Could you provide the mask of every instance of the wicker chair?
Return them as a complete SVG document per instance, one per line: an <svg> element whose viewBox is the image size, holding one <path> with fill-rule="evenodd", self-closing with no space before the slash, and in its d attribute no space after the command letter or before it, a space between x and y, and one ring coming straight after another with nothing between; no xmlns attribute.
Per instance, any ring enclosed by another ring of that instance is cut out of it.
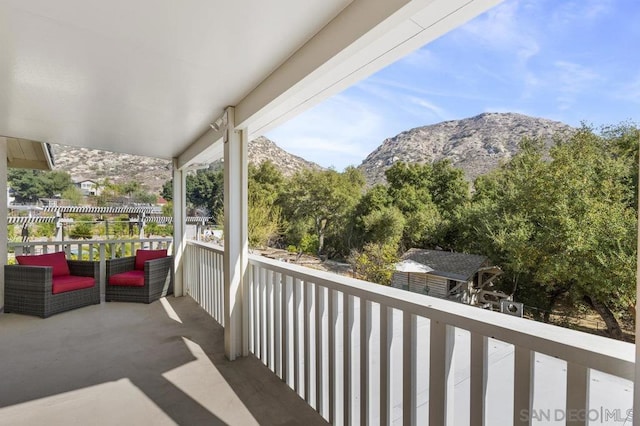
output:
<svg viewBox="0 0 640 426"><path fill-rule="evenodd" d="M45 318L58 313L89 305L100 303L99 269L99 262L66 260L68 265L71 276L93 277L96 283L91 287L62 292L53 294L53 267L45 266L5 265L5 312L39 316Z"/></svg>
<svg viewBox="0 0 640 426"><path fill-rule="evenodd" d="M136 256L121 258L107 260L106 264L107 282L105 296L105 301L120 301L129 302L150 303L160 298L173 293L173 256L167 256L145 261L143 269L144 277L144 285L127 284L125 280L119 280L117 285L115 275L122 276L136 271Z"/></svg>

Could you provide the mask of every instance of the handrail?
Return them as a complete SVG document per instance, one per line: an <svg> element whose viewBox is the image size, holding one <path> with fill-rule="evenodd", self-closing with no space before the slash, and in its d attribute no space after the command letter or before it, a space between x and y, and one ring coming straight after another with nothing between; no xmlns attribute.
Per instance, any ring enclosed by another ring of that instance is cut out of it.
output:
<svg viewBox="0 0 640 426"><path fill-rule="evenodd" d="M473 332L565 360L570 360L578 364L630 380L634 380L635 346L632 344L557 326L489 311L455 302L410 292L404 290L372 283L353 278L291 264L256 255L249 254L249 265L268 266L270 270L287 275L293 274L298 278L334 290L408 312L415 315L432 319ZM189 241L189 244L198 245L222 254L225 253L221 247L201 242Z"/></svg>
<svg viewBox="0 0 640 426"><path fill-rule="evenodd" d="M632 344L470 306L250 254L242 293L247 333L242 333L250 351L331 423L377 422L388 423L402 419L404 424L414 424L427 415L423 405L428 402L429 424L443 424L454 415L447 401L456 386L451 369L458 334L468 334L468 348L469 412L472 426L482 424L487 415L487 398L496 398L495 392L487 397L486 382L496 349L489 349L490 339L505 348L511 347L513 383L511 389L500 389L500 398L509 397L502 392L513 392L513 422L520 425L540 403L533 402L533 390L542 379L537 378L539 356L545 355L558 359L555 363L566 371L566 379L560 375L550 379L560 381L558 388L566 387L566 401L547 399L547 403L571 415L590 412L591 375L608 374L630 381L635 379L635 348ZM224 249L209 243L188 240L185 255L186 288L189 294L224 326ZM419 383L427 368L429 387ZM428 366L417 361L424 355L429 357Z"/></svg>

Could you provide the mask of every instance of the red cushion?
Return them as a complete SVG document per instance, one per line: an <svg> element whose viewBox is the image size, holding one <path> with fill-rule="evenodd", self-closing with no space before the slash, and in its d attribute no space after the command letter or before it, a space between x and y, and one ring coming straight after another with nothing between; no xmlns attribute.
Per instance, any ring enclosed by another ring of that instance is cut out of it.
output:
<svg viewBox="0 0 640 426"><path fill-rule="evenodd" d="M167 257L167 249L159 250L146 250L140 249L136 251L135 266L135 270L144 270L144 263L149 260L160 258Z"/></svg>
<svg viewBox="0 0 640 426"><path fill-rule="evenodd" d="M92 277L78 276L69 275L65 276L60 276L53 278L52 283L52 293L55 294L92 287L95 285L95 279Z"/></svg>
<svg viewBox="0 0 640 426"><path fill-rule="evenodd" d="M134 270L113 275L109 277L109 285L120 286L144 286L144 271Z"/></svg>
<svg viewBox="0 0 640 426"><path fill-rule="evenodd" d="M64 252L57 252L55 253L28 256L16 256L17 264L31 266L49 266L53 267L53 277L70 275L70 271L67 262L66 257Z"/></svg>

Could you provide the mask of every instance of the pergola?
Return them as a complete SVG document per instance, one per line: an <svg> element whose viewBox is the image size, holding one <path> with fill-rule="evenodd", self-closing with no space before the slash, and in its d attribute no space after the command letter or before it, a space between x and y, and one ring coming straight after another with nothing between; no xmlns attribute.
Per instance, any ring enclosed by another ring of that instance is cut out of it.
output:
<svg viewBox="0 0 640 426"><path fill-rule="evenodd" d="M242 282L247 266L247 142L496 5L501 0L270 0L205 1L201 0L115 0L106 2L95 0L0 0L0 155L11 162L12 144L19 140L32 147L52 143L127 153L173 160L176 271L175 295L183 295L183 257L185 245L185 175L191 165L224 157L225 256L225 353L230 360L247 354L242 305ZM37 149L19 166L36 168L29 161L39 162L41 168L50 166L43 148ZM0 229L0 261L6 262L7 228ZM6 186L7 161L0 162L0 182ZM4 278L0 276L0 312L3 305ZM7 206L6 191L0 191L0 205ZM7 209L3 207L1 220L6 221ZM636 397L635 407L640 411L640 398Z"/></svg>

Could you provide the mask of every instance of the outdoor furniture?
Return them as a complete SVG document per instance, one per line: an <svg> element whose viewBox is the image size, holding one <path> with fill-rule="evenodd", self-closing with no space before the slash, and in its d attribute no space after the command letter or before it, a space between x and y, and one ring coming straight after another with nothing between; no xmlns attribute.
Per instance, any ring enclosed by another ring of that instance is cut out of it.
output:
<svg viewBox="0 0 640 426"><path fill-rule="evenodd" d="M99 262L66 260L64 251L50 254L27 256L16 256L19 265L5 265L5 312L39 316L43 318L62 312L89 305L100 304L99 268Z"/></svg>
<svg viewBox="0 0 640 426"><path fill-rule="evenodd" d="M167 250L137 250L135 256L107 260L106 264L107 282L105 294L106 301L117 301L150 303L173 292L173 256L167 255Z"/></svg>

